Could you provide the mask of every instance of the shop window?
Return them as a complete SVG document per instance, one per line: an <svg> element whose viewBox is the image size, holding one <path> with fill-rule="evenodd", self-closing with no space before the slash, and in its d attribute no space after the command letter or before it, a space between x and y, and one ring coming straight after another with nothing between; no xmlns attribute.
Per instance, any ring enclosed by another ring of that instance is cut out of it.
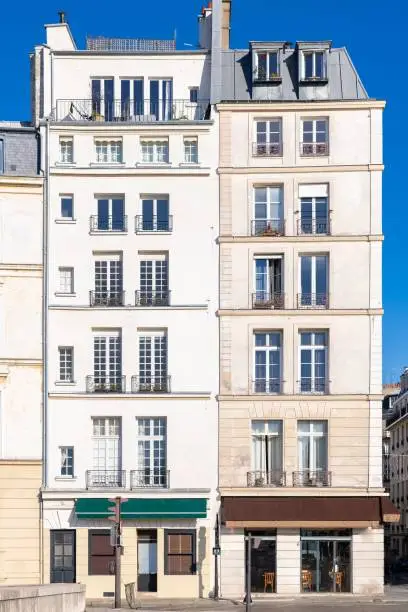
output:
<svg viewBox="0 0 408 612"><path fill-rule="evenodd" d="M90 530L88 534L88 541L89 545L88 552L88 571L89 575L112 575L115 571L115 554L114 549L111 545L110 540L110 534L109 530Z"/></svg>

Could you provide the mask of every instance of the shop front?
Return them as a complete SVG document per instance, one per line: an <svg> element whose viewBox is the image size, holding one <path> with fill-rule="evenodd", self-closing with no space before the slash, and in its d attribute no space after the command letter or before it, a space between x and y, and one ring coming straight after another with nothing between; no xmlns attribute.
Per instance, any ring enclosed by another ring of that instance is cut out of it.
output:
<svg viewBox="0 0 408 612"><path fill-rule="evenodd" d="M252 596L260 596L274 594L344 593L367 594L381 593L383 589L383 524L398 520L399 514L387 498L377 497L333 497L329 498L309 497L223 497L221 507L222 526L221 531L221 596L240 598L244 596L249 572Z"/></svg>

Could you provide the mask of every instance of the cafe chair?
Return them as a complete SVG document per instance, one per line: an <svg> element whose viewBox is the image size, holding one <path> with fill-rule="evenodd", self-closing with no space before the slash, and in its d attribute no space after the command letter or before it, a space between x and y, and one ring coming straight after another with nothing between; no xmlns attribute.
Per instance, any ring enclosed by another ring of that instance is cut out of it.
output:
<svg viewBox="0 0 408 612"><path fill-rule="evenodd" d="M263 576L264 576L264 594L267 590L268 586L270 587L272 593L273 591L274 593L274 585L275 573L273 572L265 572Z"/></svg>

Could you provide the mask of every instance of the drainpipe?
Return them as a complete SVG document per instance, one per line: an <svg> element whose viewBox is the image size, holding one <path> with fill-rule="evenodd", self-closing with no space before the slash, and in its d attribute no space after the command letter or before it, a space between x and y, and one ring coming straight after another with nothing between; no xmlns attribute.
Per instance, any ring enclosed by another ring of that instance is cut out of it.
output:
<svg viewBox="0 0 408 612"><path fill-rule="evenodd" d="M43 224L43 245L42 249L43 279L42 322L42 355L43 377L42 426L42 441L43 445L42 452L42 487L47 489L47 455L48 433L48 221L49 199L50 188L49 185L49 120L47 117L46 122L45 149L44 162L45 163L44 174L44 181Z"/></svg>

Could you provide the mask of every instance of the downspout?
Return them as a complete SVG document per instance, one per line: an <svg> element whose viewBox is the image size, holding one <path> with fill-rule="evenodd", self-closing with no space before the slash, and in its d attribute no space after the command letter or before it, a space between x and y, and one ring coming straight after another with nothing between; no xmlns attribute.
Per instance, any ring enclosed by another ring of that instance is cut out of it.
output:
<svg viewBox="0 0 408 612"><path fill-rule="evenodd" d="M368 423L368 447L367 486L367 492L371 489L371 447L372 427L371 404L370 398L368 401L369 414ZM369 396L371 395L372 389L372 347L373 321L371 313L369 316ZM368 261L369 273L369 301L368 308L371 309L372 279L371 275L372 245L371 241L369 239L368 244L369 263ZM372 197L371 172L369 169L369 236L372 232ZM369 162L371 164L372 129L372 115L370 109L369 113L370 119L369 124L370 128L369 133L369 149L370 153Z"/></svg>
<svg viewBox="0 0 408 612"><path fill-rule="evenodd" d="M42 316L42 354L43 376L43 384L42 421L43 425L42 488L47 488L47 455L48 433L48 221L49 199L50 188L49 185L49 119L46 118L45 150L44 161L45 165L44 174L44 192L43 215L43 252L42 256L43 270L43 293Z"/></svg>

